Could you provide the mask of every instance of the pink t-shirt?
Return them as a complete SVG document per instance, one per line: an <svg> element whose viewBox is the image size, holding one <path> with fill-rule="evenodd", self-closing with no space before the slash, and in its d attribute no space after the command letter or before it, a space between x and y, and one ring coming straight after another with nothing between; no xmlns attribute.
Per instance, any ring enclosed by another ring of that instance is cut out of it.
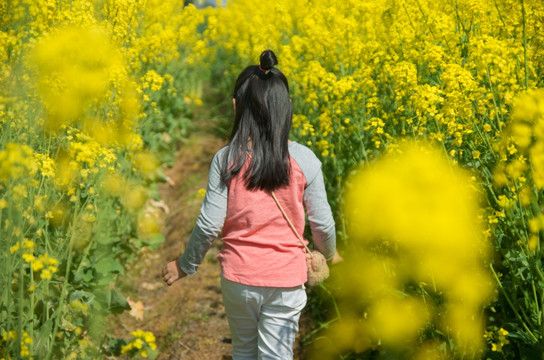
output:
<svg viewBox="0 0 544 360"><path fill-rule="evenodd" d="M222 231L223 237L223 248L218 256L223 272L223 276L230 280L244 284L271 287L288 287L302 285L306 280L305 254L302 245L289 226L270 194L262 191L248 191L243 181L235 177L226 185L221 178L221 169L230 148L224 147L216 153L211 163L206 194L197 220L185 249L179 260L179 265L186 274L194 274L213 242ZM289 186L275 191L276 195L299 233L303 234L306 216L312 233L313 247L324 255L327 260L332 259L336 247L335 226L330 207L328 203L320 161L309 148L292 141L289 145L291 169Z"/></svg>
<svg viewBox="0 0 544 360"><path fill-rule="evenodd" d="M300 241L291 229L271 195L267 192L262 190L250 191L246 189L243 178L239 175L231 180L228 191L227 211L222 234L223 247L217 258L220 262L223 276L228 280L254 286L279 287L292 287L301 285L307 281L307 274L304 248ZM305 223L303 198L306 181L304 174L295 160L291 156L290 186L277 189L275 193L280 203L298 232L303 235ZM244 173L244 167L240 173Z"/></svg>

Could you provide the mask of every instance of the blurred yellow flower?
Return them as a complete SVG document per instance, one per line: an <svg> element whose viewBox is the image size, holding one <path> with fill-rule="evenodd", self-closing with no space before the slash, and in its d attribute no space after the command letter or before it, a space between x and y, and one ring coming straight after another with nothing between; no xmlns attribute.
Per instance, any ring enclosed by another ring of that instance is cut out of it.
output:
<svg viewBox="0 0 544 360"><path fill-rule="evenodd" d="M56 160L56 166L55 183L61 187L66 188L72 186L77 179L79 175L80 165L77 161L72 160L68 154L61 153Z"/></svg>
<svg viewBox="0 0 544 360"><path fill-rule="evenodd" d="M131 212L135 212L143 207L148 198L148 195L146 190L143 186L139 185L133 185L126 189L122 195L121 199L126 209Z"/></svg>
<svg viewBox="0 0 544 360"><path fill-rule="evenodd" d="M502 328L498 329L500 330L487 332L486 333L484 337L488 339L491 343L491 350L495 352L502 352L502 350L504 346L509 344L510 342L507 338L507 337L509 333L508 331Z"/></svg>
<svg viewBox="0 0 544 360"><path fill-rule="evenodd" d="M449 163L438 150L423 143L414 143L401 146L383 159L362 169L348 180L345 198L345 213L350 239L344 262L337 270L338 276L333 277L341 310L357 314L359 324L356 331L370 337L369 347L379 344L401 348L418 339L420 332L429 325L451 335L459 349L476 355L482 348L481 335L483 331L482 307L490 300L493 285L484 263L489 258L490 248L477 221L479 208L479 196L470 185L470 176ZM408 288L416 282L426 291L417 294ZM442 305L438 305L426 297L430 293L441 298ZM339 325L331 327L332 337L335 331L347 331ZM348 338L357 338L352 334Z"/></svg>
<svg viewBox="0 0 544 360"><path fill-rule="evenodd" d="M515 199L510 199L504 195L499 195L498 198L498 202L497 202L500 207L506 210L510 210L516 203Z"/></svg>
<svg viewBox="0 0 544 360"><path fill-rule="evenodd" d="M197 192L197 197L200 198L204 198L206 194L206 189L204 188L200 188Z"/></svg>
<svg viewBox="0 0 544 360"><path fill-rule="evenodd" d="M37 170L37 166L33 156L33 150L25 144L7 143L5 149L0 151L0 181L6 183L12 179L26 178L34 176Z"/></svg>
<svg viewBox="0 0 544 360"><path fill-rule="evenodd" d="M10 253L12 254L16 252L20 248L20 244L18 241L16 244L10 247Z"/></svg>
<svg viewBox="0 0 544 360"><path fill-rule="evenodd" d="M43 177L47 177L54 178L56 170L56 165L54 159L52 159L46 154L42 154L36 153L35 152L34 157L38 165L39 170Z"/></svg>
<svg viewBox="0 0 544 360"><path fill-rule="evenodd" d="M162 224L162 220L161 215L158 209L147 209L144 211L142 211L138 217L138 232L143 239L147 238L151 235L160 233L160 231Z"/></svg>
<svg viewBox="0 0 544 360"><path fill-rule="evenodd" d="M503 164L499 164L495 171L503 166L510 180L518 180L522 177L526 177L528 173L532 175L532 180L536 188L540 189L544 188L544 90L540 89L533 89L524 92L515 97L513 101L512 120L505 131L505 135L500 145L500 151L502 155ZM501 184L505 183L503 178ZM518 157L519 153L523 154Z"/></svg>
<svg viewBox="0 0 544 360"><path fill-rule="evenodd" d="M397 298L393 296L384 296L372 304L368 311L368 327L373 330L372 334L372 338L379 341L385 345L390 345L397 346L408 345L416 339L420 331L426 324L430 316L426 304L421 300L407 297L405 298Z"/></svg>
<svg viewBox="0 0 544 360"><path fill-rule="evenodd" d="M97 26L89 27L68 27L56 29L39 40L29 59L36 66L38 75L37 82L49 114L46 126L52 129L58 129L61 125L73 122L79 119L93 100L104 96L108 82L117 73L124 71L121 54L110 42L105 30Z"/></svg>
<svg viewBox="0 0 544 360"><path fill-rule="evenodd" d="M122 195L126 189L127 181L121 175L117 174L113 174L111 175L107 175L102 179L101 183L101 187L107 195L112 196L118 197Z"/></svg>
<svg viewBox="0 0 544 360"><path fill-rule="evenodd" d="M153 153L149 152L141 152L135 155L135 165L138 170L144 177L151 180L156 179L157 175L157 171L160 167L160 163L157 157Z"/></svg>
<svg viewBox="0 0 544 360"><path fill-rule="evenodd" d="M138 329L138 330L131 332L132 339L128 343L122 347L121 352L123 354L131 353L132 355L137 353L144 357L148 357L148 349L155 350L156 348L156 340L154 334L151 332ZM138 350L134 353L133 350Z"/></svg>

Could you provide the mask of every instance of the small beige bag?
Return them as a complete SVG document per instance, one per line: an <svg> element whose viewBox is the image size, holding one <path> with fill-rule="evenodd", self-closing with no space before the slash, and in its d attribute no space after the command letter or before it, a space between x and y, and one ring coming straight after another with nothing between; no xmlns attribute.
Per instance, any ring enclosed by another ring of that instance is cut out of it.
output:
<svg viewBox="0 0 544 360"><path fill-rule="evenodd" d="M329 269L326 260L323 255L319 251L315 250L310 250L305 243L303 239L298 232L292 223L279 202L273 191L272 190L271 194L284 217L295 234L304 246L306 250L306 260L308 272L308 279L307 284L310 286L315 286L319 284L323 281L328 278L329 274Z"/></svg>

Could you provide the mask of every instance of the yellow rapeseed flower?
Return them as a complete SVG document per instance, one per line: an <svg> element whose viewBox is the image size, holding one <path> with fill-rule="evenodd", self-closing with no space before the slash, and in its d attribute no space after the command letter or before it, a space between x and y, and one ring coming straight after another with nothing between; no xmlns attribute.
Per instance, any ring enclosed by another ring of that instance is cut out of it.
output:
<svg viewBox="0 0 544 360"><path fill-rule="evenodd" d="M20 244L18 241L16 244L10 247L10 253L12 254L16 252L20 248Z"/></svg>
<svg viewBox="0 0 544 360"><path fill-rule="evenodd" d="M133 345L132 343L128 343L127 345L122 346L121 350L121 354L125 354L129 352L133 349Z"/></svg>
<svg viewBox="0 0 544 360"><path fill-rule="evenodd" d="M156 340L154 334L151 332L148 331L143 334L143 336L145 341L149 344L154 343Z"/></svg>
<svg viewBox="0 0 544 360"><path fill-rule="evenodd" d="M140 171L145 178L151 179L155 179L157 175L157 171L160 166L160 163L157 157L153 153L149 152L141 152L135 155L135 164L136 168Z"/></svg>
<svg viewBox="0 0 544 360"><path fill-rule="evenodd" d="M158 210L153 210L147 209L144 211L142 211L138 217L138 231L142 238L146 238L154 234L159 234L161 227L162 223L161 216Z"/></svg>
<svg viewBox="0 0 544 360"><path fill-rule="evenodd" d="M155 336L150 332L139 329L130 333L132 337L130 341L126 345L122 346L121 353L124 354L133 354L131 355L139 354L140 356L147 357L149 354L148 349L156 350Z"/></svg>
<svg viewBox="0 0 544 360"><path fill-rule="evenodd" d="M52 159L46 154L34 153L34 157L38 165L39 170L42 176L52 178L54 178L56 171L56 165L54 159Z"/></svg>
<svg viewBox="0 0 544 360"><path fill-rule="evenodd" d="M28 253L24 253L22 256L22 257L26 262L30 263L35 259L34 255Z"/></svg>
<svg viewBox="0 0 544 360"><path fill-rule="evenodd" d="M31 260L31 266L33 271L36 272L37 272L43 269L45 265L44 264L39 258L35 258Z"/></svg>
<svg viewBox="0 0 544 360"><path fill-rule="evenodd" d="M148 195L146 190L143 186L139 185L133 185L126 189L122 196L121 200L122 200L123 204L128 211L133 212L137 211L143 207L148 198Z"/></svg>
<svg viewBox="0 0 544 360"><path fill-rule="evenodd" d="M204 188L200 188L197 192L197 197L200 198L204 198L206 194L206 189Z"/></svg>
<svg viewBox="0 0 544 360"><path fill-rule="evenodd" d="M37 167L33 155L33 150L25 144L7 143L5 149L0 151L0 182L7 183L8 180L32 177L37 172Z"/></svg>
<svg viewBox="0 0 544 360"><path fill-rule="evenodd" d="M396 347L414 346L419 334L425 327L432 325L450 334L458 347L469 353L478 353L482 348L481 336L474 336L483 333L481 314L481 308L489 301L492 294L492 281L483 264L490 254L490 247L483 237L477 220L479 196L470 186L470 176L452 166L438 150L421 143L402 146L375 164L363 169L349 179L345 199L345 213L350 239L344 262L338 270L339 274L334 280L340 308L358 319L357 327L349 331L340 324L331 328L331 336L336 339L343 335L346 347L363 346L358 352L379 343ZM407 283L424 284L425 291L443 295L444 302L438 310L435 304L421 295L409 295L403 292ZM360 336L367 336L369 343L356 345ZM363 316L358 304L366 304Z"/></svg>
<svg viewBox="0 0 544 360"><path fill-rule="evenodd" d="M86 27L67 27L56 29L49 34L40 39L30 57L31 62L36 66L38 75L37 79L39 88L49 113L47 121L47 126L52 129L58 129L62 125L78 120L84 113L92 99L99 98L104 95L109 80L113 78L116 72L122 72L122 60L120 52L110 43L106 30L96 26Z"/></svg>
<svg viewBox="0 0 544 360"><path fill-rule="evenodd" d="M160 90L164 82L164 78L154 70L150 70L141 78L142 84L142 88L145 89L151 89L151 91L156 91Z"/></svg>

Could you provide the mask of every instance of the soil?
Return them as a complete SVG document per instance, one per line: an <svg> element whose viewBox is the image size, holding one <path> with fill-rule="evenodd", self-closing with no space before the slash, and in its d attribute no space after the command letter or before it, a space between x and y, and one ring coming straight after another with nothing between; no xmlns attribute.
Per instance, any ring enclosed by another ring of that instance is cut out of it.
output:
<svg viewBox="0 0 544 360"><path fill-rule="evenodd" d="M216 258L221 246L220 238L215 241L195 275L189 276L178 281L169 287L162 281L161 270L166 263L179 257L185 247L199 212L202 200L198 190L206 187L209 166L214 153L224 145L225 141L207 133L203 134L199 132L191 137L179 150L173 167L165 170L165 175L171 180L159 186L159 192L162 199L165 222L164 230L165 242L156 250L143 250L139 257L127 272L120 285L122 293L129 296L134 308L142 307L139 313L135 310L132 315L127 311L117 316L115 320L117 330L126 334L137 329L154 332L159 353L158 359L192 359L197 360L220 359L231 359L232 350L230 334L221 295L219 277L220 269ZM295 359L304 360L303 350L298 341L295 346ZM301 335L308 320L304 314L301 320Z"/></svg>

